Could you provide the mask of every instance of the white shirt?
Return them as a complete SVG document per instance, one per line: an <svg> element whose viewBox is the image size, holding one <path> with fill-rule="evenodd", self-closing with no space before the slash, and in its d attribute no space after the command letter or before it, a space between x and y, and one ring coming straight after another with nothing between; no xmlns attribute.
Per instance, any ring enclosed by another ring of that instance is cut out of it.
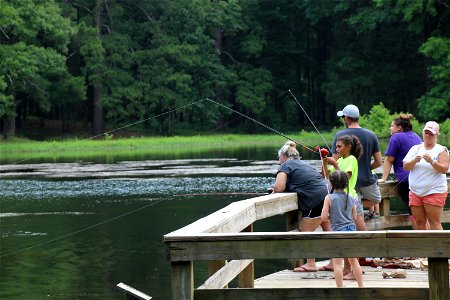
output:
<svg viewBox="0 0 450 300"><path fill-rule="evenodd" d="M409 185L410 191L419 196L424 196L436 193L443 193L447 191L447 185L446 174L438 173L431 164L427 162L422 158L414 167L410 172L409 177ZM447 148L437 143L432 149L426 150L423 143L418 145L414 145L408 152L403 160L403 162L411 161L415 156L420 155L422 156L427 153L432 157L433 161L437 161L439 154L444 151L448 151Z"/></svg>

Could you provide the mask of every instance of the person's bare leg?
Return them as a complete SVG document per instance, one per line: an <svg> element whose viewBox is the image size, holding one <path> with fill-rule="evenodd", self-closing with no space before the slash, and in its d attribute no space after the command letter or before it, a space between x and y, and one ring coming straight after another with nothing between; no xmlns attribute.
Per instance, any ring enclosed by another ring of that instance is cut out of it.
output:
<svg viewBox="0 0 450 300"><path fill-rule="evenodd" d="M344 261L344 268L343 272L344 276L344 280L354 280L355 278L354 274L352 272L351 266L347 258L345 258ZM364 214L363 212L357 215L357 219L355 223L357 232L358 231L365 231L368 229L367 228L364 221Z"/></svg>
<svg viewBox="0 0 450 300"><path fill-rule="evenodd" d="M303 232L313 232L322 222L323 221L319 218L303 218L300 224L300 231ZM294 269L295 272L313 272L317 271L317 269L315 259L309 258L308 257L306 264Z"/></svg>
<svg viewBox="0 0 450 300"><path fill-rule="evenodd" d="M427 220L425 210L423 206L410 206L412 213L413 216L416 223L416 229L419 230L426 230L426 226Z"/></svg>
<svg viewBox="0 0 450 300"><path fill-rule="evenodd" d="M349 262L348 258L344 258L344 265L343 274L345 278L348 274L349 275L353 276L351 266Z"/></svg>
<svg viewBox="0 0 450 300"><path fill-rule="evenodd" d="M375 207L378 203L379 205L379 202L370 200L368 199L364 199L360 202L362 202L364 208L371 208L372 206Z"/></svg>
<svg viewBox="0 0 450 300"><path fill-rule="evenodd" d="M327 264L317 269L320 271L333 271L333 262L331 258ZM331 224L329 220L325 221L322 221L320 225L321 226L323 231L331 231Z"/></svg>
<svg viewBox="0 0 450 300"><path fill-rule="evenodd" d="M348 258L348 259L353 271L353 274L358 283L358 287L362 288L363 287L362 270L360 266L357 258Z"/></svg>
<svg viewBox="0 0 450 300"><path fill-rule="evenodd" d="M426 218L429 224L429 229L432 230L443 230L442 224L441 222L443 210L443 207L433 205L425 203L423 203L423 207L425 212ZM425 225L425 229L426 227L426 223Z"/></svg>
<svg viewBox="0 0 450 300"><path fill-rule="evenodd" d="M334 276L337 288L338 287L343 287L343 279L342 262L342 258L332 258L334 270Z"/></svg>

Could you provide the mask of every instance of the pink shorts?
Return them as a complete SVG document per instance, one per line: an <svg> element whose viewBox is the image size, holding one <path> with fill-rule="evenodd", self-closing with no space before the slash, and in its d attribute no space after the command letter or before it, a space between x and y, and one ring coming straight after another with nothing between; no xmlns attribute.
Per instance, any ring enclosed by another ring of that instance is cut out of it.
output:
<svg viewBox="0 0 450 300"><path fill-rule="evenodd" d="M448 192L430 194L425 196L421 196L417 195L410 191L409 194L409 206L423 206L423 202L424 203L431 205L442 207L444 207Z"/></svg>

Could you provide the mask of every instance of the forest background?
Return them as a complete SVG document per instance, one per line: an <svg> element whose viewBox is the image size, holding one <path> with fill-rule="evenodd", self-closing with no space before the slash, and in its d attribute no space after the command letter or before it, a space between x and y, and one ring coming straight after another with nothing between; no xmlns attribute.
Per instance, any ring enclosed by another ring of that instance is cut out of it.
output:
<svg viewBox="0 0 450 300"><path fill-rule="evenodd" d="M3 138L17 134L36 139L51 134L61 137L98 135L110 129L137 123L132 129L143 135L162 135L191 134L215 129L220 132L254 133L266 130L250 120L211 102L200 100L209 98L279 130L313 130L310 119L322 129L331 129L341 124L335 114L347 104L356 104L364 115L371 113L365 124L369 127L379 123L386 132L392 119L389 112L409 112L414 114L419 122L435 120L440 123L444 135L450 132L450 0L364 0L360 1L306 0L176 0L0 0L0 115ZM290 89L306 112L304 112L289 94Z"/></svg>

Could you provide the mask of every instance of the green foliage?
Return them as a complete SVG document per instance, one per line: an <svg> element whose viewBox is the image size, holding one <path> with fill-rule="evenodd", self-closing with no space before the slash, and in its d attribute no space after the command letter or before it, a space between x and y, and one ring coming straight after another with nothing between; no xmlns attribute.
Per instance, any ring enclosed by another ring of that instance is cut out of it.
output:
<svg viewBox="0 0 450 300"><path fill-rule="evenodd" d="M375 105L370 109L369 114L362 115L360 118L360 126L366 128L372 131L380 138L388 138L391 134L390 129L390 125L394 119L398 117L403 112L395 113L391 114L389 109L386 108L383 103L378 103L380 104ZM414 133L415 131L420 137L422 134L422 129L424 124L420 123L416 118L412 118L411 122ZM445 135L447 134L442 130L442 126L449 126L447 125L441 125L441 133ZM408 114L408 112L405 113Z"/></svg>
<svg viewBox="0 0 450 300"><path fill-rule="evenodd" d="M3 78L0 77L0 118L5 117L11 117L14 111L14 103L11 96L6 95L5 92L7 85Z"/></svg>
<svg viewBox="0 0 450 300"><path fill-rule="evenodd" d="M380 102L379 104L375 105L370 109L369 114L365 115L361 115L360 122L361 127L367 128L375 133L380 138L385 137L389 137L390 133L389 126L394 118L390 113L390 111L385 107L383 103Z"/></svg>
<svg viewBox="0 0 450 300"><path fill-rule="evenodd" d="M209 97L279 130L311 129L311 122L286 91L292 90L314 123L322 130L339 124L335 112L350 102L356 104L362 112L371 112L360 121L381 136L389 136L388 125L392 118L388 111L408 111L417 115L421 121L433 119L444 123L450 112L450 20L447 7L437 0L404 0L344 1L286 0L210 0L76 1L0 0L0 117L23 116L22 124L32 117L49 116L56 119L97 123L98 116L93 117L94 103L101 105L109 127L139 123L144 133L172 134L179 132L211 131L217 128L239 132L265 130L209 102L183 109L188 104ZM383 98L383 105L377 103Z"/></svg>
<svg viewBox="0 0 450 300"><path fill-rule="evenodd" d="M54 1L39 1L26 0L22 1L0 1L0 27L1 31L0 38L0 77L5 79L6 86L1 86L1 100L2 106L0 116L14 116L23 100L31 102L42 111L49 111L56 99L51 93L52 82L57 75L66 72L65 63L68 43L73 32L69 20L63 17L59 8ZM21 98L16 97L20 94Z"/></svg>
<svg viewBox="0 0 450 300"><path fill-rule="evenodd" d="M418 113L421 118L425 120L431 120L433 119L439 121L446 120L450 114L450 38L431 37L420 49L421 53L430 58L433 62L429 70L429 77L433 80L434 84L428 92L418 100Z"/></svg>
<svg viewBox="0 0 450 300"><path fill-rule="evenodd" d="M258 115L262 113L265 109L266 104L265 100L272 87L271 82L271 76L270 72L264 69L251 69L243 68L239 74L239 79L237 85L237 91L236 95L237 99L237 103L240 104L245 111L249 111L253 114Z"/></svg>
<svg viewBox="0 0 450 300"><path fill-rule="evenodd" d="M450 118L447 118L445 121L440 123L440 135L446 136L449 137L450 135Z"/></svg>

